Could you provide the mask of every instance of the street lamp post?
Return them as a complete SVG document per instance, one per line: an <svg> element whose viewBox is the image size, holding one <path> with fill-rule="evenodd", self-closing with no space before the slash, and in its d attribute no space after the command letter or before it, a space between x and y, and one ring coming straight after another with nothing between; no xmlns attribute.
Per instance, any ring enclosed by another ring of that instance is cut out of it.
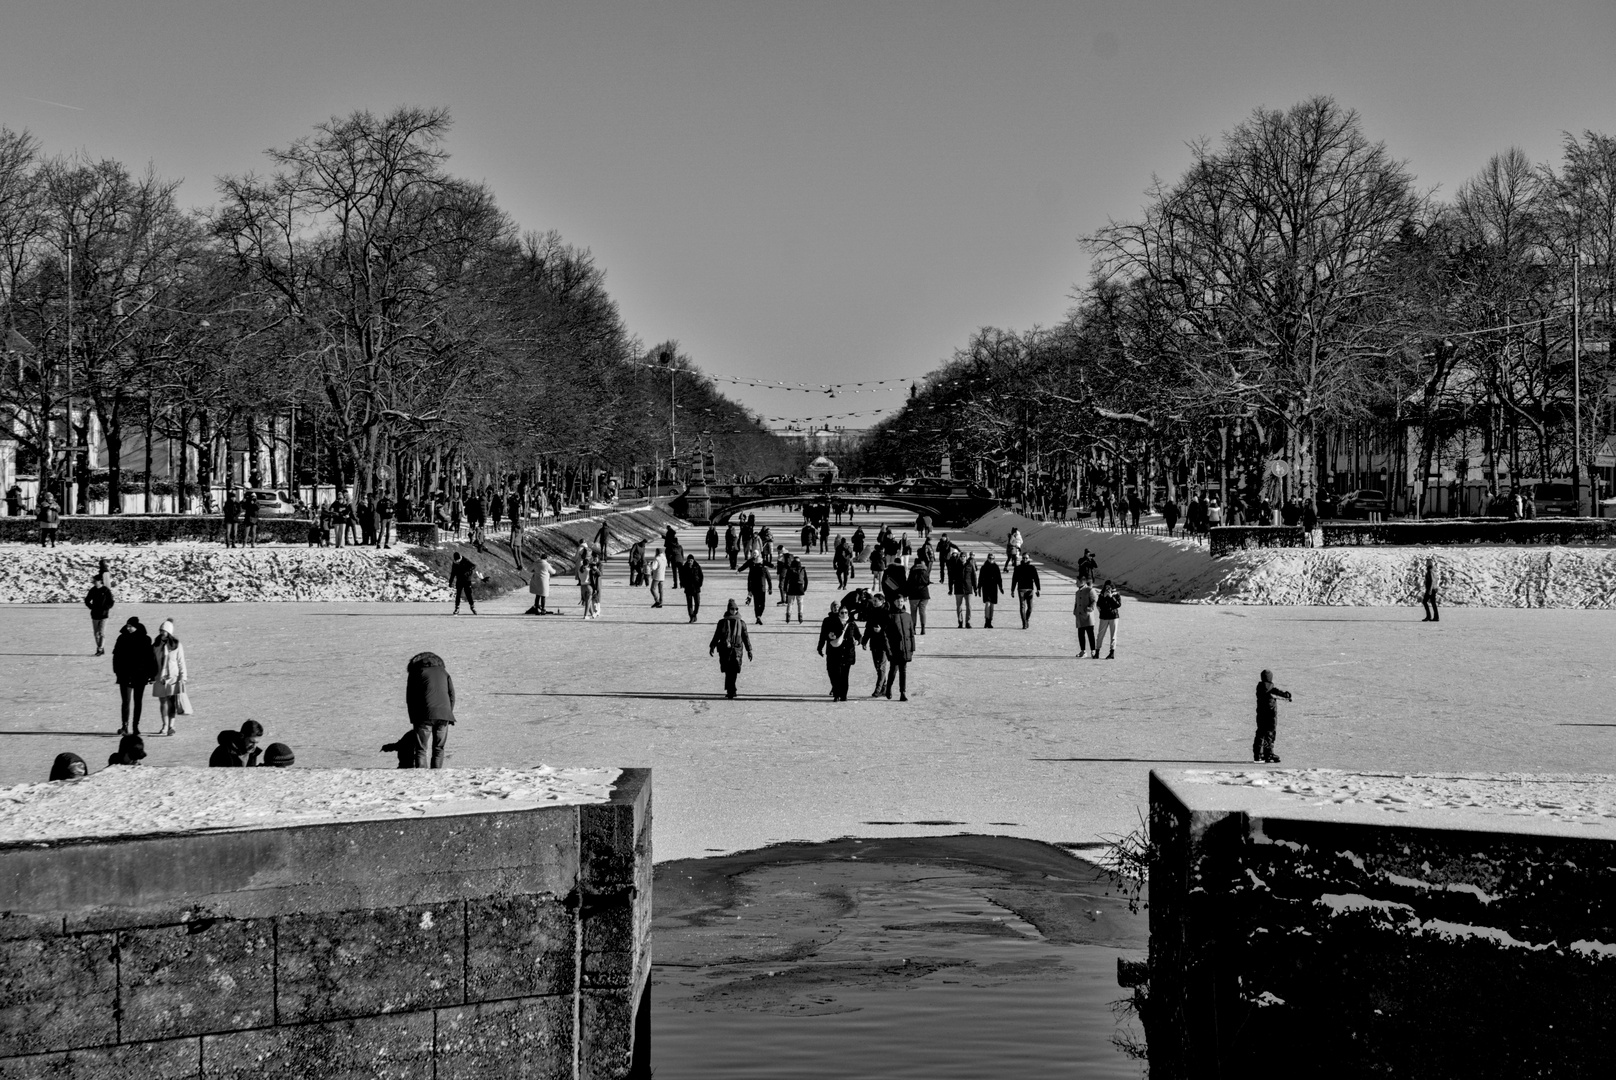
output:
<svg viewBox="0 0 1616 1080"><path fill-rule="evenodd" d="M670 377L670 469L676 469L677 454L676 431L676 413L675 386L676 370L672 362L672 355L666 351L662 351L659 355L659 363L668 368Z"/></svg>
<svg viewBox="0 0 1616 1080"><path fill-rule="evenodd" d="M1573 493L1576 516L1582 516L1582 482L1581 475L1583 462L1580 417L1580 355L1581 345L1580 322L1580 214L1577 218L1577 234L1573 241L1572 292L1573 307L1572 318L1573 400L1573 464L1572 469Z"/></svg>

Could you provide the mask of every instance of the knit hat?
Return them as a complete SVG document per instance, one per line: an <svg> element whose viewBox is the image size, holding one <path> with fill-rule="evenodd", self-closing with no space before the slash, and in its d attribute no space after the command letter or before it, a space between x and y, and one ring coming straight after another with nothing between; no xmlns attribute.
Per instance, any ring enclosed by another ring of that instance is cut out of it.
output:
<svg viewBox="0 0 1616 1080"><path fill-rule="evenodd" d="M725 611L726 615L733 615L738 613L738 606L736 601L733 598L728 600Z"/></svg>
<svg viewBox="0 0 1616 1080"><path fill-rule="evenodd" d="M295 759L293 752L285 743L272 743L266 750L263 757L263 765L273 767L286 767L292 765Z"/></svg>

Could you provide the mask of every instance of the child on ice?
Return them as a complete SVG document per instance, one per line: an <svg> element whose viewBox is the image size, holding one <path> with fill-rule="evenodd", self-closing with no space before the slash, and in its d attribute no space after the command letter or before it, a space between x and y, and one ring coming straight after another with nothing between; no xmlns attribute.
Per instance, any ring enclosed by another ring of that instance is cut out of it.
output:
<svg viewBox="0 0 1616 1080"><path fill-rule="evenodd" d="M1256 733L1253 744L1253 758L1254 762L1281 763L1274 753L1274 746L1277 730L1277 706L1276 699L1281 698L1291 702L1292 694L1274 685L1274 678L1271 670L1265 668L1261 673L1261 679L1256 688Z"/></svg>

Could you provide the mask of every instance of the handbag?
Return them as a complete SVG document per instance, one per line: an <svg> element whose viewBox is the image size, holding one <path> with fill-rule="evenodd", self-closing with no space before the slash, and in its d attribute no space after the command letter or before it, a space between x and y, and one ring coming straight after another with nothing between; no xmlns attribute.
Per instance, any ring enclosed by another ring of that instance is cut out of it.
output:
<svg viewBox="0 0 1616 1080"><path fill-rule="evenodd" d="M188 716L194 714L194 710L190 701L183 680L179 687L176 697L176 715L183 715Z"/></svg>

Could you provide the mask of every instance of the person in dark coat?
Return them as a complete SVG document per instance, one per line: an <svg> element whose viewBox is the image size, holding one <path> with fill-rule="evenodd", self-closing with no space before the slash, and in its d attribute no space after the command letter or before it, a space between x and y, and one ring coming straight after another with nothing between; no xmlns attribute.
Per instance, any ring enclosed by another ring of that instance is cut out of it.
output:
<svg viewBox="0 0 1616 1080"><path fill-rule="evenodd" d="M918 560L910 570L906 581L905 594L915 621L918 634L923 636L926 631L925 615L930 596L930 565L923 566Z"/></svg>
<svg viewBox="0 0 1616 1080"><path fill-rule="evenodd" d="M79 755L69 752L59 753L54 760L49 777L49 781L57 781L74 779L83 777L88 774L88 766Z"/></svg>
<svg viewBox="0 0 1616 1080"><path fill-rule="evenodd" d="M1176 500L1169 497L1163 507L1163 517L1167 530L1168 535L1172 536L1180 516L1179 506Z"/></svg>
<svg viewBox="0 0 1616 1080"><path fill-rule="evenodd" d="M222 514L225 533L225 540L227 547L233 548L237 545L242 504L234 488L229 488L222 509Z"/></svg>
<svg viewBox="0 0 1616 1080"><path fill-rule="evenodd" d="M1028 628L1033 608L1033 600L1035 593L1041 596L1041 584L1037 570L1030 559L1024 558L1017 564L1012 577L1012 591L1018 595L1019 610L1024 630Z"/></svg>
<svg viewBox="0 0 1616 1080"><path fill-rule="evenodd" d="M104 655L104 625L114 605L114 597L107 585L103 574L97 573L84 599L85 604L89 610L92 623L92 629L96 647L95 656Z"/></svg>
<svg viewBox="0 0 1616 1080"><path fill-rule="evenodd" d="M950 550L950 568L948 572L948 589L955 597L957 619L959 628L972 628L971 599L979 590L977 570L974 553L965 559L961 557L960 549L956 547Z"/></svg>
<svg viewBox="0 0 1616 1080"><path fill-rule="evenodd" d="M915 647L915 634L913 618L907 609L906 599L900 595L896 600L895 607L887 617L885 624L890 672L886 683L885 697L891 700L893 682L897 682L900 694L899 701L907 701L906 686L907 663L913 658Z"/></svg>
<svg viewBox="0 0 1616 1080"><path fill-rule="evenodd" d="M946 584L950 580L949 575L952 571L952 559L955 552L959 550L945 532L940 538L936 546L936 554L940 581Z"/></svg>
<svg viewBox="0 0 1616 1080"><path fill-rule="evenodd" d="M1001 570L995 559L995 555L990 552L978 576L979 593L983 604L984 614L984 628L993 628L994 607L998 602L1004 586Z"/></svg>
<svg viewBox="0 0 1616 1080"><path fill-rule="evenodd" d="M462 595L466 601L472 614L477 614L471 585L476 578L476 565L457 551L453 553L449 574L449 579L454 592L454 605L452 614L458 615Z"/></svg>
<svg viewBox="0 0 1616 1080"><path fill-rule="evenodd" d="M761 624L764 611L773 589L773 579L767 567L754 556L741 568L747 572L747 592L753 606L756 623Z"/></svg>
<svg viewBox="0 0 1616 1080"><path fill-rule="evenodd" d="M1438 603L1439 599L1439 577L1433 558L1428 558L1426 563L1422 596L1422 603L1425 613L1423 621L1432 622L1439 621L1440 615Z"/></svg>
<svg viewBox="0 0 1616 1080"><path fill-rule="evenodd" d="M833 566L837 579L839 589L845 590L854 571L854 565L851 549L845 538L839 538L833 556Z"/></svg>
<svg viewBox="0 0 1616 1080"><path fill-rule="evenodd" d="M157 662L151 638L138 618L131 616L120 631L112 652L112 664L115 680L120 690L122 705L120 734L139 734L143 698L145 689L157 673Z"/></svg>
<svg viewBox="0 0 1616 1080"><path fill-rule="evenodd" d="M790 566L781 570L781 582L786 608L785 618L788 624L791 620L791 614L794 604L799 625L804 621L802 606L802 599L807 590L809 583L806 567L800 558L793 557Z"/></svg>
<svg viewBox="0 0 1616 1080"><path fill-rule="evenodd" d="M742 664L743 650L746 660L753 659L747 628L739 613L736 601L731 598L727 603L725 614L718 622L709 645L709 656L717 655L725 678L725 693L728 700L737 697L737 680Z"/></svg>
<svg viewBox="0 0 1616 1080"><path fill-rule="evenodd" d="M240 745L239 733L233 729L221 729L216 738L217 745L210 755L208 767L230 768L245 766L244 753Z"/></svg>
<svg viewBox="0 0 1616 1080"><path fill-rule="evenodd" d="M684 565L684 553L676 535L670 527L668 534L670 538L666 543L666 552L670 585L674 590L682 589L681 579Z"/></svg>
<svg viewBox="0 0 1616 1080"><path fill-rule="evenodd" d="M731 569L734 570L738 569L738 559L740 548L740 542L735 524L731 523L726 528L724 537L725 549Z"/></svg>
<svg viewBox="0 0 1616 1080"><path fill-rule="evenodd" d="M884 597L890 606L897 597L905 594L908 583L908 576L901 562L893 561L885 565L878 578L879 586Z"/></svg>
<svg viewBox="0 0 1616 1080"><path fill-rule="evenodd" d="M396 754L399 769L408 769L414 767L415 744L414 729L412 728L395 742L386 744L381 747L381 752L388 752Z"/></svg>
<svg viewBox="0 0 1616 1080"><path fill-rule="evenodd" d="M852 551L855 564L862 559L864 549L866 541L866 535L862 526L856 528L851 537Z"/></svg>
<svg viewBox="0 0 1616 1080"><path fill-rule="evenodd" d="M1272 670L1264 669L1256 688L1256 733L1253 744L1253 761L1278 764L1281 760L1274 754L1274 746L1277 733L1277 699L1292 700L1291 693L1275 686Z"/></svg>
<svg viewBox="0 0 1616 1080"><path fill-rule="evenodd" d="M447 727L456 723L454 714L455 694L454 684L443 660L433 652L422 652L411 658L407 666L406 705L414 741L412 768L442 768L448 738Z"/></svg>
<svg viewBox="0 0 1616 1080"><path fill-rule="evenodd" d="M1120 594L1111 581L1107 580L1104 584L1097 599L1096 604L1099 620L1099 632L1094 647L1093 659L1100 659L1100 648L1105 645L1109 638L1109 648L1105 659L1114 659L1117 634L1117 627L1122 601Z"/></svg>
<svg viewBox="0 0 1616 1080"><path fill-rule="evenodd" d="M120 740L119 749L108 757L108 766L119 765L135 766L140 764L146 757L146 752L143 738L137 734L125 734Z"/></svg>
<svg viewBox="0 0 1616 1080"><path fill-rule="evenodd" d="M882 597L866 594L867 600L864 610L865 625L863 636L863 645L870 653L876 676L875 688L870 696L879 697L886 692L888 644L888 610ZM847 608L847 601L845 597L841 605Z"/></svg>
<svg viewBox="0 0 1616 1080"><path fill-rule="evenodd" d="M1310 498L1303 503L1301 510L1301 523L1304 529L1310 533L1318 527L1319 521L1319 514L1314 500Z"/></svg>
<svg viewBox="0 0 1616 1080"><path fill-rule="evenodd" d="M826 659L833 700L846 702L848 693L851 669L856 661L857 651L861 638L857 625L851 618L851 613L839 603L832 603L829 615L822 621L817 652Z"/></svg>
<svg viewBox="0 0 1616 1080"><path fill-rule="evenodd" d="M704 571L693 552L686 556L685 562L681 575L681 585L686 597L689 622L695 623L699 612L700 596L704 581Z"/></svg>
<svg viewBox="0 0 1616 1080"><path fill-rule="evenodd" d="M817 536L817 530L811 522L806 522L802 527L800 534L800 539L803 545L805 555L811 552Z"/></svg>
<svg viewBox="0 0 1616 1080"><path fill-rule="evenodd" d="M716 557L717 548L719 541L719 535L715 526L710 524L705 537L705 540L708 551L708 560L713 561Z"/></svg>

